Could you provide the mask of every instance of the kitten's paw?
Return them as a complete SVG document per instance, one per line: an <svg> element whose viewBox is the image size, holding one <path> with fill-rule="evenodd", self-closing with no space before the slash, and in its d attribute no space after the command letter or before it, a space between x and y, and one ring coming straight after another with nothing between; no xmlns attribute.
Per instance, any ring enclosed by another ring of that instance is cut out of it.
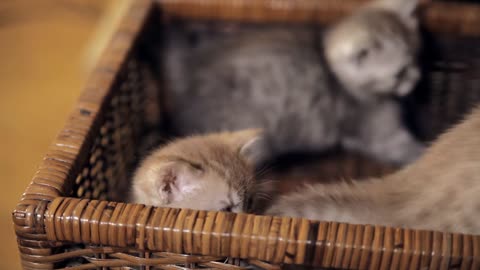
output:
<svg viewBox="0 0 480 270"><path fill-rule="evenodd" d="M378 137L373 136L367 140L343 140L342 143L345 148L362 152L380 161L387 162L396 166L402 166L410 163L414 161L424 152L425 146L414 138L408 131L400 129L399 130L393 131Z"/></svg>

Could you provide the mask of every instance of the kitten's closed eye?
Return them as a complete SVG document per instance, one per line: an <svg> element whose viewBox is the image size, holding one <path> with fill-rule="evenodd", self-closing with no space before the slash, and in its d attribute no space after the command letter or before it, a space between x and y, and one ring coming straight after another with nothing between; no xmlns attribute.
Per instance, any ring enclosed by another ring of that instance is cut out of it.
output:
<svg viewBox="0 0 480 270"><path fill-rule="evenodd" d="M189 166L196 170L201 171L199 172L204 172L204 168L200 164L196 163L190 161L190 162L187 163Z"/></svg>
<svg viewBox="0 0 480 270"><path fill-rule="evenodd" d="M234 209L235 209L235 205L230 205L228 206L227 206L221 209L221 211L228 212L235 212Z"/></svg>
<svg viewBox="0 0 480 270"><path fill-rule="evenodd" d="M368 56L369 57L372 52L372 50L375 51L381 51L383 48L383 43L376 39L373 39L369 44L363 48L360 49L355 53L354 58L357 64L358 65L362 64L365 60ZM371 56L374 57L376 56Z"/></svg>
<svg viewBox="0 0 480 270"><path fill-rule="evenodd" d="M234 208L232 206L229 206L222 208L221 211L230 212L232 212L232 208Z"/></svg>
<svg viewBox="0 0 480 270"><path fill-rule="evenodd" d="M221 209L221 211L230 212L239 212L240 210L240 204L231 205L233 204L229 205Z"/></svg>
<svg viewBox="0 0 480 270"><path fill-rule="evenodd" d="M357 65L361 65L368 56L370 52L369 51L369 50L364 48L357 52L354 57L355 57L355 62L356 60Z"/></svg>

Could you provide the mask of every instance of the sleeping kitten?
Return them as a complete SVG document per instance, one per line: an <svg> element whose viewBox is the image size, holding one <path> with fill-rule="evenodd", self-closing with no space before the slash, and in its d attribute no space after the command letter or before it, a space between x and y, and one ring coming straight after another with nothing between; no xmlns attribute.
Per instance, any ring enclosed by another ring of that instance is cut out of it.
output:
<svg viewBox="0 0 480 270"><path fill-rule="evenodd" d="M176 208L186 208L204 210L247 211L255 199L250 196L257 196L262 184L257 185L252 164L257 157L258 143L261 139L261 131L252 129L235 132L229 132L190 137L178 139L153 151L140 165L136 171L133 179L132 202L158 206L166 206Z"/></svg>
<svg viewBox="0 0 480 270"><path fill-rule="evenodd" d="M415 19L412 14L416 4L415 0L405 1L382 0L370 4L332 27L319 40L317 31L305 28L291 29L276 27L265 29L260 27L238 30L201 31L192 47L182 43L179 32L172 31L163 59L166 85L170 90L171 118L175 130L182 134L201 133L249 128L265 128L267 159L287 152L304 151L321 151L339 144L353 150L358 150L383 160L401 164L415 159L422 151L423 147L407 130L402 123L400 106L392 96L404 96L410 92L420 76L416 61L419 42Z"/></svg>
<svg viewBox="0 0 480 270"><path fill-rule="evenodd" d="M349 183L329 184L317 184L305 187L297 191L279 198L266 212L267 214L309 218L310 219L345 222L361 224L377 224L393 226L404 226L412 228L476 234L480 232L480 106L463 122L439 137L427 151L415 162L398 172L379 179L375 179Z"/></svg>

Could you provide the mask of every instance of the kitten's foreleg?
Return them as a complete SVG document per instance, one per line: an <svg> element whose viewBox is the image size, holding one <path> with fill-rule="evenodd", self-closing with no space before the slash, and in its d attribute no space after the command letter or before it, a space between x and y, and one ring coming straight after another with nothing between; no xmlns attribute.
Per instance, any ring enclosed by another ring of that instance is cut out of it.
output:
<svg viewBox="0 0 480 270"><path fill-rule="evenodd" d="M359 126L355 129L358 134L349 134L342 139L342 143L346 148L359 151L371 155L379 160L385 161L399 165L403 165L411 162L417 159L422 153L425 147L422 143L415 138L407 129L402 120L399 105L393 101L384 101L383 103L370 107L363 120L358 123Z"/></svg>

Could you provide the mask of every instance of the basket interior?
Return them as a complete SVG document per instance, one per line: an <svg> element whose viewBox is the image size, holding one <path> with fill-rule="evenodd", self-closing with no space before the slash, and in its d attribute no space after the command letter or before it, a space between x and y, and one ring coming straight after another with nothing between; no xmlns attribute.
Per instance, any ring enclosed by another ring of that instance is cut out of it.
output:
<svg viewBox="0 0 480 270"><path fill-rule="evenodd" d="M162 47L162 40L166 38L166 30L178 29L178 25L199 24L215 32L220 26L231 25L243 30L252 27L271 27L271 24L249 24L237 22L207 21L190 21L173 17L167 17L157 10L148 22L136 46L118 77L111 97L107 99L108 105L101 118L101 127L95 137L88 161L77 177L72 189L72 196L86 198L122 201L128 194L128 187L132 172L138 162L153 147L175 136L169 127L168 113L174 113L175 108L168 107L168 101L165 97L169 90L162 80L162 70L159 66L158 52ZM432 140L439 134L458 120L474 105L480 100L480 38L436 34L422 31L423 49L421 54L422 78L413 93L404 100L405 122L417 137L427 142ZM278 160L270 171L269 177L280 180L281 190L289 190L301 181L333 181L340 178L363 178L380 175L396 170L391 166L368 158L357 153L338 151L331 151L315 155L286 156ZM297 25L293 27L312 27L312 25ZM215 33L211 38L215 38L222 34Z"/></svg>
<svg viewBox="0 0 480 270"><path fill-rule="evenodd" d="M164 84L156 53L161 47L167 28L186 22L180 18L168 17L157 8L149 18L140 36L113 84L111 93L106 97L99 116L97 127L92 130L91 136L93 143L85 163L81 164L77 174L65 190L67 197L72 197L116 201L125 201L128 195L131 176L138 162L154 147L176 136L170 129L168 114L173 113L166 98L169 88ZM437 135L456 122L480 100L480 37L470 37L431 33L423 30L422 37L424 46L421 56L422 78L415 91L404 102L406 123L417 137L426 142L433 140ZM266 177L278 180L280 190L284 193L303 182L322 181L334 181L338 179L353 178L361 179L391 172L396 169L381 162L370 159L357 153L332 151L315 155L287 156L279 159ZM121 251L140 258L172 258L172 254L138 252L130 250ZM226 268L220 264L202 263L179 265L188 268ZM86 263L85 259L77 258L56 263L56 267L70 266ZM62 246L59 252L71 251L77 249L91 249L86 246ZM100 252L90 259L119 259ZM218 21L195 22L215 27L225 23ZM237 26L249 28L253 24L233 23ZM273 269L272 266L260 264L262 268ZM312 25L302 25L298 24L294 27L312 27ZM268 23L260 26L269 27Z"/></svg>

